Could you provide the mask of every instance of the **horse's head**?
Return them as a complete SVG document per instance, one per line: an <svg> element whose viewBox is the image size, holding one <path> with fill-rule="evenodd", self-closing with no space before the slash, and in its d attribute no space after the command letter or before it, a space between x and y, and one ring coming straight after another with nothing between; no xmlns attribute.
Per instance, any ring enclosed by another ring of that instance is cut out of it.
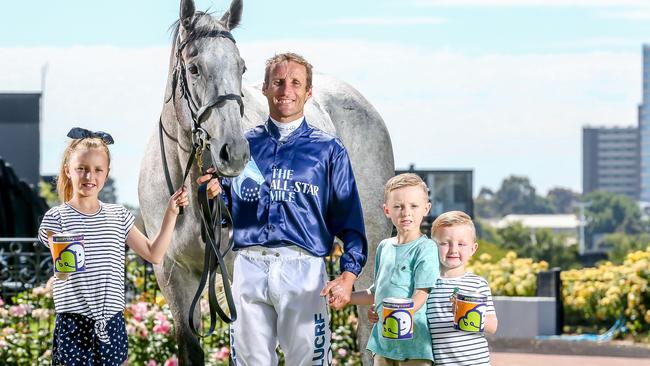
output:
<svg viewBox="0 0 650 366"><path fill-rule="evenodd" d="M242 78L245 66L230 31L238 25L242 15L242 0L233 0L228 11L219 19L203 12L196 12L193 0L182 0L172 62L175 67L168 89L170 96L181 94L184 98L175 98L177 115L183 129L188 132L192 131L194 140L205 138L209 141L213 165L221 176L236 176L242 171L249 159L250 155L248 143L244 136L243 121L243 103L241 98ZM189 113L178 113L179 109Z"/></svg>

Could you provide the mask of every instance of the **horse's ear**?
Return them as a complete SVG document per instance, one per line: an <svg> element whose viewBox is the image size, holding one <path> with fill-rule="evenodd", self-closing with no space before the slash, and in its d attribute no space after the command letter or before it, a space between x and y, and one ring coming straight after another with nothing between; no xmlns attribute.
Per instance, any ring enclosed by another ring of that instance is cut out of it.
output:
<svg viewBox="0 0 650 366"><path fill-rule="evenodd" d="M191 24L191 20L194 15L195 11L195 5L193 0L181 0L180 9L180 18L181 24L185 30L189 28Z"/></svg>
<svg viewBox="0 0 650 366"><path fill-rule="evenodd" d="M243 9L243 0L233 0L228 11L223 14L221 21L226 26L228 30L232 30L238 26L240 22Z"/></svg>

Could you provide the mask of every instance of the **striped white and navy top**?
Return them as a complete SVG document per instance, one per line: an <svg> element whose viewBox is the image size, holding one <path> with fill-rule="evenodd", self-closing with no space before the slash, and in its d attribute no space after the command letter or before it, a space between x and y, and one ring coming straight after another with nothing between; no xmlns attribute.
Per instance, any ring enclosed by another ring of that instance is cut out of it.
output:
<svg viewBox="0 0 650 366"><path fill-rule="evenodd" d="M479 293L488 297L486 314L495 314L495 310L490 289L485 279L472 273L467 272L463 276L452 278L439 278L435 287L431 290L427 302L427 319L432 341L435 365L490 365L490 359L488 345L483 333L473 333L454 329L452 306L450 299L456 286L461 292L472 293Z"/></svg>
<svg viewBox="0 0 650 366"><path fill-rule="evenodd" d="M125 288L124 279L126 238L134 223L134 217L123 205L100 203L100 208L95 214L84 214L66 203L52 208L45 214L39 229L39 240L49 248L47 233L49 231L56 233L79 233L84 235L85 271L71 274L66 281L55 279L53 293L56 312L81 314L96 321L104 321L125 309Z"/></svg>

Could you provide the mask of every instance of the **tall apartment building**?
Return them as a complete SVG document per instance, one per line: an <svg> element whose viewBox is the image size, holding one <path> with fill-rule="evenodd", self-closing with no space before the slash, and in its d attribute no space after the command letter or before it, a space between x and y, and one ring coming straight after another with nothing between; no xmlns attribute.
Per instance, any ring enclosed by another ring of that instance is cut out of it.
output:
<svg viewBox="0 0 650 366"><path fill-rule="evenodd" d="M650 45L643 45L643 71L642 101L638 109L638 121L640 140L640 201L650 202Z"/></svg>
<svg viewBox="0 0 650 366"><path fill-rule="evenodd" d="M582 143L583 149L583 193L588 193L597 190L603 190L614 193L626 195L635 200L639 200L640 192L639 153L639 130L634 127L615 127L607 128L583 127Z"/></svg>

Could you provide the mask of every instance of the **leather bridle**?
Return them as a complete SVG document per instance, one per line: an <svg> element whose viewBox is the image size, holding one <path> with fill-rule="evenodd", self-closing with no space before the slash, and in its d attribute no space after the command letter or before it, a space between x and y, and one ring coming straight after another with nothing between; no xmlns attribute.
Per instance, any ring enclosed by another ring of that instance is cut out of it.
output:
<svg viewBox="0 0 650 366"><path fill-rule="evenodd" d="M198 191L198 198L201 211L202 229L202 234L205 244L204 266L197 291L192 301L189 312L189 324L192 331L197 337L205 337L212 334L216 326L216 313L225 323L230 323L236 320L237 316L230 285L230 278L225 262L224 257L233 245L232 218L221 196L215 197L211 205L208 195L207 182L200 185ZM196 160L199 170L203 169L202 155L205 150L209 150L211 137L207 131L201 127L202 117L207 110L215 106L219 108L229 101L235 101L239 104L241 117L244 113L244 106L242 96L233 93L220 95L205 104L201 105L195 101L189 89L186 73L186 66L182 56L183 49L190 43L201 38L211 38L216 37L225 38L236 44L235 40L230 32L219 30L189 32L186 38L180 41L180 33L176 41L176 64L172 76L171 96L164 103L173 100L175 108L176 88L180 85L180 96L185 100L191 113L192 121L192 148L185 169L182 182L185 182L194 161ZM194 319L194 311L206 285L209 281L208 300L210 311L210 328L206 334L202 334L195 328ZM167 162L163 133L162 114L159 121L159 131L162 160L166 182L171 196L175 192ZM215 289L217 272L222 278L224 292L230 315L227 314L218 302ZM228 240L225 250L221 251L222 237L224 233ZM180 214L184 213L181 206Z"/></svg>

